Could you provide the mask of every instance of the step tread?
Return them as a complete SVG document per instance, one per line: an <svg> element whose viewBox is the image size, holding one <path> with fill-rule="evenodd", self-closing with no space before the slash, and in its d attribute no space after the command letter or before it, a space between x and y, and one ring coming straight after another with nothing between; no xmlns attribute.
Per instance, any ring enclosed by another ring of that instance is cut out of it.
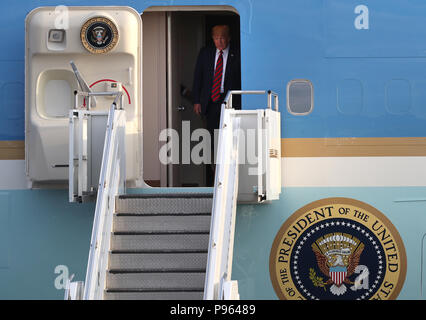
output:
<svg viewBox="0 0 426 320"><path fill-rule="evenodd" d="M138 216L136 217L143 216L186 216L184 217L191 216L195 216L193 217L202 216L211 216L211 212L210 211L208 212L200 212L198 213L194 212L188 213L184 212L180 212L160 213L156 212L146 213L130 213L132 212L127 213L123 212L113 214L116 216L131 217Z"/></svg>
<svg viewBox="0 0 426 320"><path fill-rule="evenodd" d="M120 216L114 215L113 220L113 232L122 232L167 231L204 231L206 232L210 230L211 217L207 215L192 217L194 216L177 216L173 215L169 216Z"/></svg>
<svg viewBox="0 0 426 320"><path fill-rule="evenodd" d="M164 249L162 250L197 249L201 250L208 248L209 238L209 232L204 233L180 233L176 234L172 233L160 234L111 234L111 251L118 250L140 250L156 248L157 250Z"/></svg>
<svg viewBox="0 0 426 320"><path fill-rule="evenodd" d="M202 300L204 297L204 290L183 290L174 291L152 290L131 290L127 291L121 290L104 290L104 299L107 300Z"/></svg>
<svg viewBox="0 0 426 320"><path fill-rule="evenodd" d="M120 250L111 250L110 253L113 254L155 254L182 253L203 253L207 255L208 251L207 249L203 250L199 249L150 249L136 250L138 249L132 250L128 250L122 249Z"/></svg>
<svg viewBox="0 0 426 320"><path fill-rule="evenodd" d="M104 290L104 299L107 300L203 300L203 291L196 290L180 291L112 291Z"/></svg>
<svg viewBox="0 0 426 320"><path fill-rule="evenodd" d="M167 215L176 214L180 214L191 213L195 214L206 213L211 213L213 202L212 198L204 197L176 198L163 198L159 197L149 198L140 198L132 197L130 198L117 198L115 205L115 213L120 214L120 213L133 214L169 214Z"/></svg>
<svg viewBox="0 0 426 320"><path fill-rule="evenodd" d="M181 198L185 199L192 198L213 198L213 193L208 192L210 193L162 193L140 194L133 194L119 195L118 198L121 199L132 199L159 198Z"/></svg>
<svg viewBox="0 0 426 320"><path fill-rule="evenodd" d="M204 288L205 276L205 272L155 272L147 273L143 272L139 273L123 273L107 272L106 285L107 290L154 290L167 290L171 291L182 290L198 290Z"/></svg>
<svg viewBox="0 0 426 320"><path fill-rule="evenodd" d="M209 231L205 231L189 230L188 231L182 230L169 230L161 231L145 230L147 231L129 232L131 231L127 232L122 231L112 233L115 235L136 235L134 236L141 235L186 235L184 234L191 235L196 235L209 234Z"/></svg>
<svg viewBox="0 0 426 320"><path fill-rule="evenodd" d="M206 268L207 260L207 253L109 253L109 265L108 269L113 270L160 270L164 271L169 270L201 270Z"/></svg>
<svg viewBox="0 0 426 320"><path fill-rule="evenodd" d="M107 274L150 274L154 273L163 274L176 274L185 273L196 274L203 273L205 274L206 269L198 269L200 270L195 269L187 270L184 269L180 270L169 270L165 271L161 270L150 270L146 271L146 270L142 271L134 270L107 270Z"/></svg>
<svg viewBox="0 0 426 320"><path fill-rule="evenodd" d="M115 289L107 289L104 291L109 292L136 292L203 292L204 288L199 287L201 288L190 288L186 289L182 288L166 288L162 289L158 288L146 289L135 289L131 288Z"/></svg>
<svg viewBox="0 0 426 320"><path fill-rule="evenodd" d="M147 274L152 273L204 273L206 272L206 268L182 268L178 269L162 268L148 268L140 269L136 268L128 269L122 268L124 269L110 269L106 271L112 274L122 274L139 273L143 273Z"/></svg>

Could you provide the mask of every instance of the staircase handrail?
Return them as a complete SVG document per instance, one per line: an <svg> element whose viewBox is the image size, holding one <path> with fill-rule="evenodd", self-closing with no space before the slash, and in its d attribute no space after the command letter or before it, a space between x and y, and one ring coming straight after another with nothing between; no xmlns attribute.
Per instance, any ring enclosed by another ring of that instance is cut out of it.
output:
<svg viewBox="0 0 426 320"><path fill-rule="evenodd" d="M125 155L125 111L117 109L117 97L110 108L108 117L99 183L94 220L92 229L92 233L83 299L86 300L99 300L103 298L103 294L104 288L110 243L110 238L116 195L120 194L124 194L126 174L125 169L126 160Z"/></svg>
<svg viewBox="0 0 426 320"><path fill-rule="evenodd" d="M204 296L205 300L217 299L221 300L230 296L224 291L224 287L228 288L231 281L232 263L233 250L238 187L238 150L240 119L233 116L235 110L226 108L226 104L222 104L216 166L211 224ZM231 295L231 298L239 298L237 293L237 297Z"/></svg>

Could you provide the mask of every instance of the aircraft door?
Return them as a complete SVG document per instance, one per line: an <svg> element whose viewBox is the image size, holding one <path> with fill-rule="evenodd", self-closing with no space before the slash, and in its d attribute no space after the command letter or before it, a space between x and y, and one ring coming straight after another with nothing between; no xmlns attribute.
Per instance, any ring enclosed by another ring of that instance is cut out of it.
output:
<svg viewBox="0 0 426 320"><path fill-rule="evenodd" d="M72 60L90 89L95 92L102 92L122 89L124 97L123 107L126 112L126 177L128 181L135 181L141 177L141 152L142 148L141 129L141 76L142 72L141 57L142 23L139 13L128 7L43 7L33 10L26 19L26 157L27 175L32 182L68 181L68 137L69 111L75 107L89 109L93 111L107 111L112 103L111 97L98 97L90 104L83 98L75 99L75 90L81 90L70 63Z"/></svg>
<svg viewBox="0 0 426 320"><path fill-rule="evenodd" d="M169 127L175 129L179 134L180 139L179 143L180 155L180 160L179 165L172 165L169 169L169 186L198 187L205 186L205 165L198 163L198 156L192 157L191 154L197 144L203 143L202 137L194 133L195 130L205 127L202 118L196 115L193 111L192 97L190 92L192 88L194 69L198 54L205 41L204 36L204 16L196 13L188 12L168 12L168 22L169 28L168 32L169 60L169 77L168 81L169 91ZM195 140L191 142L191 137Z"/></svg>

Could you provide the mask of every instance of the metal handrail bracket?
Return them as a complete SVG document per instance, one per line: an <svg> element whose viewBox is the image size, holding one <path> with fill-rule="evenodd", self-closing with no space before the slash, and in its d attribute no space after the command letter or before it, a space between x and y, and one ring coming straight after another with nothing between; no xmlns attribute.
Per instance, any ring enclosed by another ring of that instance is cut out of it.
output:
<svg viewBox="0 0 426 320"><path fill-rule="evenodd" d="M262 95L267 94L267 101L268 109L272 109L272 98L273 96L274 100L275 111L278 111L279 107L279 101L278 94L270 90L229 90L224 100L224 103L227 109L232 109L233 107L232 100L232 96L235 95Z"/></svg>

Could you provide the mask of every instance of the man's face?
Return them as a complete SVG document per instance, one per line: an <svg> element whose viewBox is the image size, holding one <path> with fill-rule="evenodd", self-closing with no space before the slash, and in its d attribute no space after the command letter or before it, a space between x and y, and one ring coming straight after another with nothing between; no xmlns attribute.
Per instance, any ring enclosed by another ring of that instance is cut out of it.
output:
<svg viewBox="0 0 426 320"><path fill-rule="evenodd" d="M226 29L224 28L218 28L220 27L216 28L213 31L212 37L215 45L218 50L222 50L226 49L229 43L230 39L229 35Z"/></svg>

